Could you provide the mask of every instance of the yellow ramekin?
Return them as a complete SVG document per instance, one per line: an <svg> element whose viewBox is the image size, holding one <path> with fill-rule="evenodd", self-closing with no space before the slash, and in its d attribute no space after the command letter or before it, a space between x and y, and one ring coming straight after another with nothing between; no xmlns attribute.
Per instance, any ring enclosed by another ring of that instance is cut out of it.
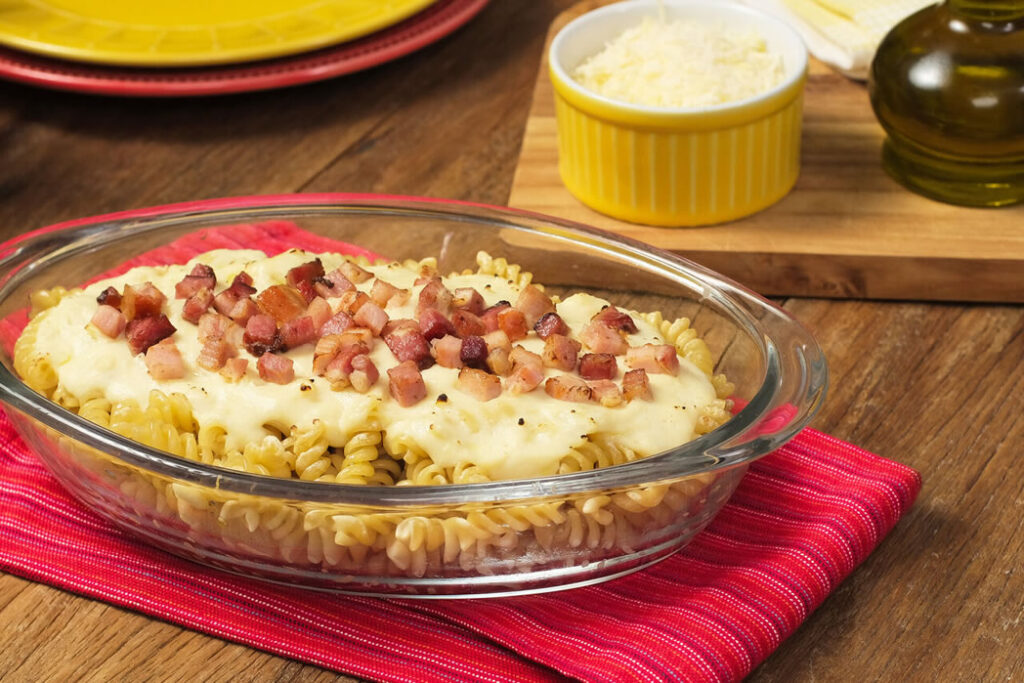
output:
<svg viewBox="0 0 1024 683"><path fill-rule="evenodd" d="M596 9L570 22L554 37L549 50L549 70L555 93L560 174L568 190L585 204L602 213L631 222L662 226L693 226L724 222L746 216L772 205L788 193L798 177L803 93L807 69L807 53L799 34L780 21L749 8L725 2L690 0L631 0ZM782 83L759 96L717 106L678 109L643 106L616 101L587 90L569 75L577 66L629 26L639 24L643 16L658 17L662 5L668 20L696 20L728 28L752 28L765 38L768 50L783 55L785 75Z"/></svg>

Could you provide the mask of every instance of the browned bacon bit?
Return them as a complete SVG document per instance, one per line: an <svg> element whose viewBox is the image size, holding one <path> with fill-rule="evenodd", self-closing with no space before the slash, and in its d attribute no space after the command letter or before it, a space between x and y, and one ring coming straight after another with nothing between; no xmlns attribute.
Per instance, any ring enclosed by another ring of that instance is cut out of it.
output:
<svg viewBox="0 0 1024 683"><path fill-rule="evenodd" d="M199 366L210 371L217 371L222 369L230 358L237 356L237 349L222 339L210 339L204 343L200 350L196 361Z"/></svg>
<svg viewBox="0 0 1024 683"><path fill-rule="evenodd" d="M543 359L539 355L529 351L520 345L515 345L510 354L510 359L512 363L512 370L506 382L506 386L513 394L527 393L535 389L544 379Z"/></svg>
<svg viewBox="0 0 1024 683"><path fill-rule="evenodd" d="M538 336L543 339L547 339L551 334L559 334L567 336L571 333L568 326L558 314L553 312L549 312L544 315L537 321L533 327Z"/></svg>
<svg viewBox="0 0 1024 683"><path fill-rule="evenodd" d="M482 337L473 335L463 338L460 354L460 358L464 366L480 369L486 368L486 362L488 351L486 344Z"/></svg>
<svg viewBox="0 0 1024 683"><path fill-rule="evenodd" d="M622 389L625 400L630 401L635 399L652 400L653 396L649 383L649 379L645 370L641 369L634 369L626 372L623 377L622 384Z"/></svg>
<svg viewBox="0 0 1024 683"><path fill-rule="evenodd" d="M350 290L341 294L338 301L338 310L343 311L354 316L360 308L371 300L368 295L358 290Z"/></svg>
<svg viewBox="0 0 1024 683"><path fill-rule="evenodd" d="M260 292L256 297L256 302L263 313L272 317L277 322L281 324L288 322L304 314L309 304L296 288L289 285L273 285Z"/></svg>
<svg viewBox="0 0 1024 683"><path fill-rule="evenodd" d="M196 264L190 273L175 285L175 299L187 299L202 289L207 289L212 292L216 285L216 275L214 271L210 266L203 264Z"/></svg>
<svg viewBox="0 0 1024 683"><path fill-rule="evenodd" d="M213 305L216 310L221 313L230 317L237 304L242 301L248 300L256 291L252 284L252 279L247 273L243 272L237 275L233 280L230 286L215 296Z"/></svg>
<svg viewBox="0 0 1024 683"><path fill-rule="evenodd" d="M426 387L419 369L414 361L407 360L386 371L389 377L389 393L404 407L411 406L426 397Z"/></svg>
<svg viewBox="0 0 1024 683"><path fill-rule="evenodd" d="M150 317L159 315L166 299L165 295L149 281L139 286L126 285L122 296L120 310L128 322L138 318Z"/></svg>
<svg viewBox="0 0 1024 683"><path fill-rule="evenodd" d="M151 346L145 352L145 363L150 375L157 380L179 379L185 377L185 368L183 359L180 352L172 340L165 339Z"/></svg>
<svg viewBox="0 0 1024 683"><path fill-rule="evenodd" d="M501 312L511 307L510 302L502 300L486 309L480 316L485 328L485 332L491 332L499 329L498 316Z"/></svg>
<svg viewBox="0 0 1024 683"><path fill-rule="evenodd" d="M596 353L609 353L615 355L620 355L626 352L629 346L627 341L620 332L599 321L590 321L579 334L580 341L592 351Z"/></svg>
<svg viewBox="0 0 1024 683"><path fill-rule="evenodd" d="M582 379L568 375L562 375L549 378L544 382L544 389L547 394L555 399L574 402L588 402L593 400L593 389Z"/></svg>
<svg viewBox="0 0 1024 683"><path fill-rule="evenodd" d="M445 335L441 337L431 340L431 353L438 365L448 368L461 368L463 364L461 359L462 341L460 338L450 335Z"/></svg>
<svg viewBox="0 0 1024 683"><path fill-rule="evenodd" d="M186 299L182 311L182 318L196 325L200 319L209 309L214 299L214 295L211 289L203 287L198 290Z"/></svg>
<svg viewBox="0 0 1024 683"><path fill-rule="evenodd" d="M313 372L318 375L323 375L329 366L342 351L347 349L351 351L346 355L349 359L357 355L369 353L369 345L354 335L347 334L331 334L320 337L316 342L313 361ZM344 372L348 373L350 369L346 368Z"/></svg>
<svg viewBox="0 0 1024 683"><path fill-rule="evenodd" d="M316 280L325 276L325 271L320 258L301 264L290 269L286 274L285 279L286 283L297 288L300 282L305 282L311 285Z"/></svg>
<svg viewBox="0 0 1024 683"><path fill-rule="evenodd" d="M366 301L355 313L353 317L356 323L372 331L374 335L379 335L389 320L388 314L379 306L371 301Z"/></svg>
<svg viewBox="0 0 1024 683"><path fill-rule="evenodd" d="M499 329L505 332L511 341L516 341L526 337L530 329L525 316L522 312L517 309L509 307L501 311L497 314L497 320Z"/></svg>
<svg viewBox="0 0 1024 683"><path fill-rule="evenodd" d="M544 349L541 355L544 366L572 372L576 367L578 356L581 349L581 343L565 335L559 334L552 334L545 339Z"/></svg>
<svg viewBox="0 0 1024 683"><path fill-rule="evenodd" d="M511 353L512 346L511 342L507 335L501 330L498 330L481 335L486 343L489 350L493 350L496 348L501 348Z"/></svg>
<svg viewBox="0 0 1024 683"><path fill-rule="evenodd" d="M455 289L453 293L453 306L458 309L464 310L477 316L483 313L486 307L485 301L482 295L474 288L470 287Z"/></svg>
<svg viewBox="0 0 1024 683"><path fill-rule="evenodd" d="M436 278L431 278L421 290L419 294L417 309L417 315L422 316L424 311L428 309L434 309L439 311L447 317L452 311L454 297L452 293L445 287L440 279Z"/></svg>
<svg viewBox="0 0 1024 683"><path fill-rule="evenodd" d="M404 323L397 326L386 326L382 333L382 337L389 348L399 361L413 361L418 367L423 368L429 367L434 362L430 352L429 343L419 330L418 323L410 320L412 327Z"/></svg>
<svg viewBox="0 0 1024 683"><path fill-rule="evenodd" d="M322 277L312 282L312 286L316 295L325 299L336 296L341 293L337 291L333 283L325 277Z"/></svg>
<svg viewBox="0 0 1024 683"><path fill-rule="evenodd" d="M257 290L253 285L253 278L247 273L243 271L234 277L227 291L230 291L239 298L255 294Z"/></svg>
<svg viewBox="0 0 1024 683"><path fill-rule="evenodd" d="M373 277L372 273L364 269L355 263L350 261L345 261L339 266L339 270L344 274L347 279L356 284L362 283L367 281Z"/></svg>
<svg viewBox="0 0 1024 683"><path fill-rule="evenodd" d="M606 407L614 407L620 405L623 401L623 393L615 382L603 379L588 383L592 391L592 398Z"/></svg>
<svg viewBox="0 0 1024 683"><path fill-rule="evenodd" d="M555 312L555 308L551 299L533 284L529 284L521 290L514 307L524 314L528 327L533 328L538 321L546 314Z"/></svg>
<svg viewBox="0 0 1024 683"><path fill-rule="evenodd" d="M319 295L319 291L312 282L303 280L296 283L295 287L300 293L307 304Z"/></svg>
<svg viewBox="0 0 1024 683"><path fill-rule="evenodd" d="M319 334L323 335L336 334L342 333L355 325L355 323L351 316L343 311L339 311L326 321L319 329Z"/></svg>
<svg viewBox="0 0 1024 683"><path fill-rule="evenodd" d="M243 343L246 349L254 356L261 357L266 353L280 350L282 346L282 341L277 328L277 324L273 317L263 314L253 316L248 320L243 337Z"/></svg>
<svg viewBox="0 0 1024 683"><path fill-rule="evenodd" d="M349 379L351 386L360 393L365 393L376 383L379 378L379 371L368 355L362 354L354 357L351 362L352 370Z"/></svg>
<svg viewBox="0 0 1024 683"><path fill-rule="evenodd" d="M510 349L499 346L491 348L489 348L486 360L486 365L489 370L496 375L507 376L512 372L512 363L510 357Z"/></svg>
<svg viewBox="0 0 1024 683"><path fill-rule="evenodd" d="M661 345L645 344L639 347L630 347L626 353L626 362L629 367L635 369L642 369L648 372L674 375L678 373L679 363L677 352L674 346L666 344Z"/></svg>
<svg viewBox="0 0 1024 683"><path fill-rule="evenodd" d="M330 296L335 297L339 296L344 292L354 290L355 286L352 281L345 276L341 269L335 269L325 275L323 279L325 284L329 283L331 285L330 290Z"/></svg>
<svg viewBox="0 0 1024 683"><path fill-rule="evenodd" d="M119 310L120 308L122 296L114 287L109 286L97 296L97 303L101 305L108 305Z"/></svg>
<svg viewBox="0 0 1024 683"><path fill-rule="evenodd" d="M134 356L145 351L150 347L173 334L177 330L164 314L140 318L136 318L127 322L125 332L129 347Z"/></svg>
<svg viewBox="0 0 1024 683"><path fill-rule="evenodd" d="M354 360L359 357L366 357L368 349L362 344L347 344L343 341L339 350L325 368L323 374L327 380L331 382L333 388L338 389L351 385L351 376L354 369Z"/></svg>
<svg viewBox="0 0 1024 683"><path fill-rule="evenodd" d="M240 325L244 326L252 316L260 313L260 308L251 298L246 297L237 301L228 313L228 317L233 321Z"/></svg>
<svg viewBox="0 0 1024 683"><path fill-rule="evenodd" d="M481 336L486 332L484 324L481 318L468 310L460 309L455 309L451 316L451 322L457 336L464 337L472 335Z"/></svg>
<svg viewBox="0 0 1024 683"><path fill-rule="evenodd" d="M478 369L463 366L459 373L456 382L457 388L479 400L486 402L499 396L501 392L501 382L498 377Z"/></svg>
<svg viewBox="0 0 1024 683"><path fill-rule="evenodd" d="M409 294L407 290L400 289L389 283L379 279L375 279L370 290L370 297L373 302L382 307L385 307L391 299L403 292L407 298ZM401 303L397 299L395 303Z"/></svg>
<svg viewBox="0 0 1024 683"><path fill-rule="evenodd" d="M614 355L605 353L592 353L581 356L579 360L579 373L582 378L589 380L610 380L614 378L618 371L617 362Z"/></svg>
<svg viewBox="0 0 1024 683"><path fill-rule="evenodd" d="M257 368L260 378L268 382L284 385L292 382L295 377L293 362L290 358L272 353L268 351L262 354L257 361Z"/></svg>
<svg viewBox="0 0 1024 683"><path fill-rule="evenodd" d="M312 320L315 328L318 332L326 322L334 315L329 303L323 298L317 297L312 300L307 308L306 313Z"/></svg>
<svg viewBox="0 0 1024 683"><path fill-rule="evenodd" d="M303 315L286 323L281 327L280 336L284 349L292 349L317 340L317 331L315 326L311 317L307 315Z"/></svg>
<svg viewBox="0 0 1024 683"><path fill-rule="evenodd" d="M639 330L632 318L612 305L607 305L591 319L602 323L613 329L620 330L629 333L635 333Z"/></svg>
<svg viewBox="0 0 1024 683"><path fill-rule="evenodd" d="M248 359L244 358L236 357L234 358L229 358L220 372L221 376L227 380L232 382L237 381L245 375L248 365Z"/></svg>
<svg viewBox="0 0 1024 683"><path fill-rule="evenodd" d="M422 313L419 319L419 330L428 341L442 337L446 335L457 335L457 328L441 312L435 309L425 309Z"/></svg>
<svg viewBox="0 0 1024 683"><path fill-rule="evenodd" d="M100 332L113 339L119 337L121 333L125 329L127 321L121 312L111 305L101 304L97 309L92 317L91 322Z"/></svg>
<svg viewBox="0 0 1024 683"><path fill-rule="evenodd" d="M201 344L211 339L221 339L225 337L228 327L235 324L225 316L214 312L208 312L202 316L198 322L198 337Z"/></svg>

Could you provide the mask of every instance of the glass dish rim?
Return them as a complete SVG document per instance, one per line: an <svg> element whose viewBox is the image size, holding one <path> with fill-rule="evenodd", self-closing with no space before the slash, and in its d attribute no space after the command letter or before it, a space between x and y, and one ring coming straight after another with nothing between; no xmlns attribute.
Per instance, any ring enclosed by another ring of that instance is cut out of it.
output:
<svg viewBox="0 0 1024 683"><path fill-rule="evenodd" d="M372 507L409 507L491 502L525 504L536 499L648 484L694 476L744 465L774 450L794 436L810 421L822 404L828 381L827 367L819 345L805 328L785 311L728 278L684 258L644 243L574 222L524 210L467 201L380 194L320 193L249 196L193 201L81 218L34 230L0 245L0 266L10 266L24 251L35 249L47 257L73 246L105 244L125 231L143 232L223 215L225 220L242 219L231 214L263 214L264 219L299 212L330 214L386 212L393 215L426 216L492 224L615 252L618 256L643 261L704 285L704 299L715 299L748 324L766 359L765 379L749 402L720 428L664 452L623 465L570 474L472 484L395 487L374 487L273 478L196 463L144 445L93 424L31 390L7 367L0 363L0 402L50 428L126 464L183 483L272 499ZM783 380L778 349L765 341L771 337L751 314L744 312L738 300L783 316L802 343L800 394L804 401L796 416L781 429L741 441L765 416L779 393ZM17 283L17 270L0 277L0 302ZM56 240L57 235L75 237Z"/></svg>

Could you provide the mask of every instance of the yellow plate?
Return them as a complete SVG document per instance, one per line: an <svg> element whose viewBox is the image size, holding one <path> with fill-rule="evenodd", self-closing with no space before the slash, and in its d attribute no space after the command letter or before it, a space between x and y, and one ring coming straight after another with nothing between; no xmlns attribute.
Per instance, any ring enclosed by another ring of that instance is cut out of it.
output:
<svg viewBox="0 0 1024 683"><path fill-rule="evenodd" d="M76 61L135 66L200 66L270 58L303 52L357 38L398 23L437 0L0 0L0 44L29 52Z"/></svg>

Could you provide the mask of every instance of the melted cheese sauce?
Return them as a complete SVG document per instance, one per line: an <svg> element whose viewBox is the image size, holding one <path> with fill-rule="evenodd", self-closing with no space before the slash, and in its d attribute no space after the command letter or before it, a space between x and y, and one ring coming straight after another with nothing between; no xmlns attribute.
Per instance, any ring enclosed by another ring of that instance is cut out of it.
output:
<svg viewBox="0 0 1024 683"><path fill-rule="evenodd" d="M678 376L649 374L654 401L636 400L610 409L595 403L573 403L550 398L541 387L527 394L502 393L498 398L484 403L456 389L457 370L435 365L422 372L428 397L412 407L402 407L388 394L386 370L398 363L382 340L376 340L370 354L382 377L368 393L332 389L325 379L312 376L312 344L285 352L294 362L296 381L286 386L260 380L252 356L247 375L234 384L194 363L200 350L196 326L181 317L183 301L173 299L174 286L199 262L212 266L217 273L218 291L243 269L252 277L257 291L283 282L288 269L312 259L312 254L293 250L268 259L262 252L217 250L204 254L184 265L139 268L70 294L40 316L35 352L47 354L63 388L80 399L103 396L115 402L133 400L144 406L152 389L186 395L199 425L223 427L228 450L239 449L277 431L287 434L292 426L305 427L318 420L324 424L331 444L342 444L363 429L383 429L388 452L401 453L409 445L428 454L438 465L474 464L496 480L556 474L560 458L595 434L604 436L648 456L691 439L700 408L716 398L711 382L698 368L681 358ZM168 296L165 312L178 331L172 336L186 363L186 377L156 382L148 373L142 355L132 356L125 338L109 339L89 323L97 307L96 296L108 286L136 285L149 281ZM407 303L385 308L391 318L414 318L420 287L413 285L419 273L398 264L367 266L376 277L413 292ZM516 301L519 288L496 276L473 274L442 277L447 288L476 287L489 305L501 300ZM608 302L581 292L556 303L557 312L576 334ZM664 343L656 328L634 315L639 331L629 336L629 344ZM339 254L319 254L328 273L344 260ZM539 354L544 342L533 334L518 343ZM357 286L369 292L372 280ZM621 357L619 379L626 368Z"/></svg>

